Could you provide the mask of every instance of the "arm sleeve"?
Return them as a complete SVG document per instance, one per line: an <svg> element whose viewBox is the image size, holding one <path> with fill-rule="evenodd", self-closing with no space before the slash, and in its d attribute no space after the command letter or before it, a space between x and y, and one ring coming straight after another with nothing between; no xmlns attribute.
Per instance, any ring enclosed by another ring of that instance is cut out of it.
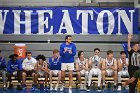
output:
<svg viewBox="0 0 140 93"><path fill-rule="evenodd" d="M18 67L20 68L17 68L21 71L22 70L22 66L21 61L18 62Z"/></svg>
<svg viewBox="0 0 140 93"><path fill-rule="evenodd" d="M6 62L5 57L2 61L2 64L3 68L6 68Z"/></svg>
<svg viewBox="0 0 140 93"><path fill-rule="evenodd" d="M7 68L8 72L11 72L9 73L13 72L10 67L11 63L10 65L10 61L8 61L8 65Z"/></svg>
<svg viewBox="0 0 140 93"><path fill-rule="evenodd" d="M25 59L22 63L22 68L25 69Z"/></svg>
<svg viewBox="0 0 140 93"><path fill-rule="evenodd" d="M76 54L76 46L75 43L72 49L72 55L75 56Z"/></svg>
<svg viewBox="0 0 140 93"><path fill-rule="evenodd" d="M140 78L140 70L136 71L134 74L134 78L138 78L136 79Z"/></svg>
<svg viewBox="0 0 140 93"><path fill-rule="evenodd" d="M64 48L61 44L60 49L60 56L63 56L64 52L63 54L64 50Z"/></svg>

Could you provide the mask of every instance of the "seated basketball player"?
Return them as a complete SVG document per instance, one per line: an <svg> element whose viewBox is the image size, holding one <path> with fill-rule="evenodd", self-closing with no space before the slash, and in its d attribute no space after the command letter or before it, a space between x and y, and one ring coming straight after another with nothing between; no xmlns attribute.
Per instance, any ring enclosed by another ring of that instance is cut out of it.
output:
<svg viewBox="0 0 140 93"><path fill-rule="evenodd" d="M86 86L88 79L88 58L87 60L84 56L84 52L83 51L79 51L78 54L78 60L77 58L75 65L76 63L76 69L78 77L78 78L80 85L80 89L83 90L83 89L86 90ZM85 76L85 80L84 85L83 87L81 80L81 76Z"/></svg>
<svg viewBox="0 0 140 93"><path fill-rule="evenodd" d="M128 64L129 66L128 59L126 57L126 52L125 51L121 51L120 53L121 57L118 61L118 71L119 69L118 74L118 91L121 91L121 76L129 76L128 71Z"/></svg>
<svg viewBox="0 0 140 93"><path fill-rule="evenodd" d="M35 69L34 67L35 73L35 85L33 86L33 90L37 90L37 81L38 77L45 77L45 91L48 91L47 82L48 84L48 67L46 61L45 62L46 59L44 55L39 55L36 57L37 63L35 65Z"/></svg>
<svg viewBox="0 0 140 93"><path fill-rule="evenodd" d="M32 88L34 86L34 82L35 76L34 68L36 63L36 58L35 60L32 56L32 53L31 52L27 52L27 57L24 61L23 59L22 68L23 68L22 75L22 89L26 89L26 76L29 75L27 76L32 76L33 83Z"/></svg>
<svg viewBox="0 0 140 93"><path fill-rule="evenodd" d="M91 84L92 76L98 76L98 91L102 91L100 90L101 78L101 64L103 60L99 55L100 53L100 49L99 48L95 48L94 51L94 56L90 57L89 62L90 70L88 80L88 90L86 91L89 91L89 88Z"/></svg>
<svg viewBox="0 0 140 93"><path fill-rule="evenodd" d="M52 80L52 76L58 76L58 79L55 89L56 92L58 90L58 86L60 82L61 78L61 57L59 55L59 51L56 49L54 49L53 51L53 55L50 59L49 57L49 67L50 71L49 71L50 85L50 90L53 90Z"/></svg>
<svg viewBox="0 0 140 93"><path fill-rule="evenodd" d="M114 89L118 88L117 87L117 62L115 58L113 56L113 51L112 50L108 50L107 53L107 58L104 59L102 65L102 73L103 87L104 90L105 86L105 80L106 76L113 76L114 78Z"/></svg>
<svg viewBox="0 0 140 93"><path fill-rule="evenodd" d="M22 66L21 62L17 59L18 55L17 54L13 54L9 56L10 60L9 59L7 69L8 73L8 77L9 87L7 88L13 88L12 80L11 77L14 76L18 77L18 84L17 89L20 90L22 89L21 84L21 78L22 70Z"/></svg>
<svg viewBox="0 0 140 93"><path fill-rule="evenodd" d="M0 74L2 75L3 85L3 90L7 90L6 83L7 79L6 74L7 67L6 66L6 62L5 58L1 55L1 49L0 52Z"/></svg>

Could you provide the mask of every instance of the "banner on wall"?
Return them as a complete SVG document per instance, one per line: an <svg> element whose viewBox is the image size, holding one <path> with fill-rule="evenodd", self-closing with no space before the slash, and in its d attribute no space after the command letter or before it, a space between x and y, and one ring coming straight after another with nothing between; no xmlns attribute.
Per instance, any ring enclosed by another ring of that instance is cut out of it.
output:
<svg viewBox="0 0 140 93"><path fill-rule="evenodd" d="M30 7L0 7L0 34L50 34L84 34L82 35L90 34L109 35L113 34L120 35L131 33L134 34L138 34L138 9L134 8L105 8L85 7L40 7L36 8Z"/></svg>

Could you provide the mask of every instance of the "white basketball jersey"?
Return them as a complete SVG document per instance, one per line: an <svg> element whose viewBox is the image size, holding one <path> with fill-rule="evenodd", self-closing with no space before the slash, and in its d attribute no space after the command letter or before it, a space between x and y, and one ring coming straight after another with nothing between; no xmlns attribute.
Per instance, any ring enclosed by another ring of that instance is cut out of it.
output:
<svg viewBox="0 0 140 93"><path fill-rule="evenodd" d="M86 61L85 57L83 61L80 61L79 57L78 59L78 64L80 69L82 69L82 66L85 65L86 65Z"/></svg>
<svg viewBox="0 0 140 93"><path fill-rule="evenodd" d="M92 68L99 67L99 62L101 61L101 57L100 57L97 55L96 55L92 57Z"/></svg>
<svg viewBox="0 0 140 93"><path fill-rule="evenodd" d="M114 65L114 59L113 57L111 61L108 61L107 57L105 60L107 69L109 69L109 67Z"/></svg>
<svg viewBox="0 0 140 93"><path fill-rule="evenodd" d="M123 64L123 66L122 70L128 70L128 67L125 65L128 64L128 58L126 58L126 64ZM121 65L123 63L121 57L120 60Z"/></svg>

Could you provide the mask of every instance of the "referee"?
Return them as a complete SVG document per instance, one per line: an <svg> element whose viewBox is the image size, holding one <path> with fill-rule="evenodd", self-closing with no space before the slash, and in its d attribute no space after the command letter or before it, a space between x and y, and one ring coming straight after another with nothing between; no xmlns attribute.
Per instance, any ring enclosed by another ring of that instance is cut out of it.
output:
<svg viewBox="0 0 140 93"><path fill-rule="evenodd" d="M140 55L140 51L139 48L138 43L133 43L133 46L131 50L130 44L131 38L132 40L132 36L130 33L128 36L128 50L129 58L129 62L128 71L131 79L133 77L135 72L138 70L139 70L140 62L138 59L139 55ZM130 84L129 87L129 93L134 93L135 92L135 88L137 83L137 80L135 80L135 82Z"/></svg>

